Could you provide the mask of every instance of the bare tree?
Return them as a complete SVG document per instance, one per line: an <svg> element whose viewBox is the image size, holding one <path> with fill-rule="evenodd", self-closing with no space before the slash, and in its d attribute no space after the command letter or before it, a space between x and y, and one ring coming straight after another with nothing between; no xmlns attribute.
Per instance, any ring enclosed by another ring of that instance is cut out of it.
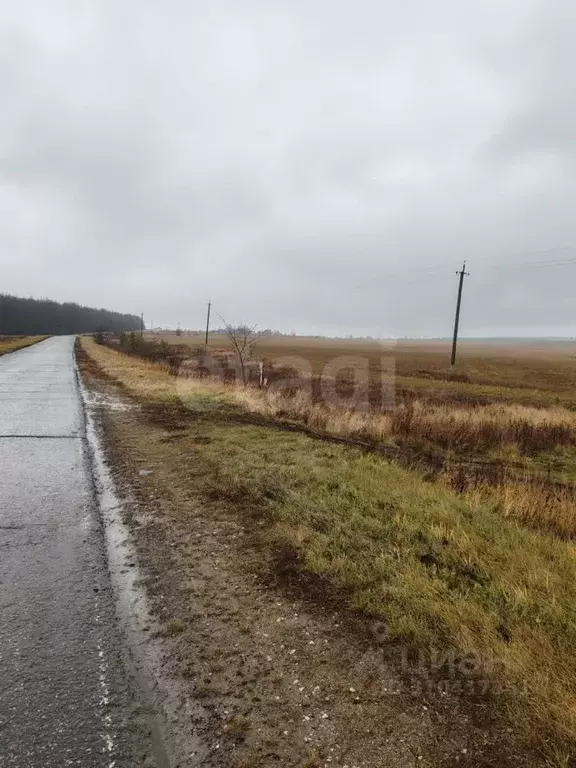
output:
<svg viewBox="0 0 576 768"><path fill-rule="evenodd" d="M226 333L231 342L238 360L241 372L242 380L245 385L248 383L248 363L250 359L253 348L257 342L258 338L255 332L257 326L253 326L241 325L237 327L230 325L224 321Z"/></svg>

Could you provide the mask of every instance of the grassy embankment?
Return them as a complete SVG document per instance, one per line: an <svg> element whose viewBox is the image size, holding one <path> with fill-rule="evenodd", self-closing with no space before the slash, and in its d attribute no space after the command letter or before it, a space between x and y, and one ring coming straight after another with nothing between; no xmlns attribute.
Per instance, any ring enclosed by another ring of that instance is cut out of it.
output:
<svg viewBox="0 0 576 768"><path fill-rule="evenodd" d="M435 478L497 506L501 513L569 538L576 532L576 506L573 490L576 473L576 415L570 403L576 385L576 369L569 345L552 343L524 348L478 345L465 345L463 366L470 381L443 381L439 379L390 378L389 371L377 371L385 346L373 342L284 338L260 340L256 355L265 359L271 376L296 357L307 361L315 379L301 377L295 382L296 393L290 397L275 388L275 379L265 392L253 387L228 387L228 395L247 412L369 446L408 467L427 470ZM346 397L335 403L329 386L323 390L320 379L328 383L326 362L335 358L346 363L370 364L370 376L364 383L364 403L377 399L383 383L392 384L396 407L386 410L374 406L367 410L347 407ZM391 350L398 353L397 370L423 372L420 366L427 364L426 374L440 376L447 349L439 343L397 344ZM195 336L165 336L163 344L186 340L175 349L184 359L183 368L190 371L189 364L202 366L203 350ZM231 359L230 346L216 347L224 338L211 339L211 353L217 359ZM495 382L499 373L507 385L472 383L478 371L489 372ZM137 346L136 354L152 354L156 346L148 344L149 350ZM562 396L571 407L557 404Z"/></svg>
<svg viewBox="0 0 576 768"><path fill-rule="evenodd" d="M493 696L528 743L538 745L556 765L562 765L576 739L576 659L573 652L576 641L576 563L573 543L527 527L505 515L497 505L482 503L479 498L458 494L439 483L426 482L421 474L384 461L380 456L249 421L255 395L241 389L191 380L177 380L159 367L83 340L86 350L101 369L151 409L174 410L184 445L193 447L195 466L201 463L204 473L196 473L196 492L224 500L237 515L255 516L262 524L263 536L282 564L318 578L335 589L347 606L383 620L389 639L418 648L454 649L479 661ZM187 430L194 434L187 443Z"/></svg>
<svg viewBox="0 0 576 768"><path fill-rule="evenodd" d="M35 344L45 340L49 336L22 336L18 337L10 336L0 336L0 356L10 353Z"/></svg>

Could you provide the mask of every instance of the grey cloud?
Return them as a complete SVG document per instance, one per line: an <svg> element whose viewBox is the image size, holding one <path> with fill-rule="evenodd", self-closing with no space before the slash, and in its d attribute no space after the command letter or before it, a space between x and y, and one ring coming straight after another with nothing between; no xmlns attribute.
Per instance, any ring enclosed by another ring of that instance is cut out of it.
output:
<svg viewBox="0 0 576 768"><path fill-rule="evenodd" d="M55 2L24 1L0 9L0 89L4 109L0 130L0 243L2 290L46 295L139 312L158 323L200 326L208 294L224 316L289 330L442 335L450 334L455 286L454 271L466 256L474 273L467 282L463 332L564 329L575 334L574 266L523 268L525 261L553 259L556 247L571 245L576 260L575 187L572 162L575 121L573 40L575 14L567 2L538 0L490 1L473 8L455 0L403 2L298 0L288 3L170 0L161 6L148 0ZM540 249L553 249L548 256L529 256Z"/></svg>

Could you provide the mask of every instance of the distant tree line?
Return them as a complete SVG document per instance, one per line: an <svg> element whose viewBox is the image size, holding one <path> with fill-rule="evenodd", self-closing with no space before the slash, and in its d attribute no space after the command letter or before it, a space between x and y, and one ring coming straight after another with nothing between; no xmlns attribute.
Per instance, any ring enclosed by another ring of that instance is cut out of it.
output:
<svg viewBox="0 0 576 768"><path fill-rule="evenodd" d="M137 315L126 314L83 306L73 303L60 303L45 299L22 298L6 294L0 294L0 335L37 335L46 334L51 335L85 333L93 333L100 331L119 333L123 331L134 331L140 329L140 319Z"/></svg>

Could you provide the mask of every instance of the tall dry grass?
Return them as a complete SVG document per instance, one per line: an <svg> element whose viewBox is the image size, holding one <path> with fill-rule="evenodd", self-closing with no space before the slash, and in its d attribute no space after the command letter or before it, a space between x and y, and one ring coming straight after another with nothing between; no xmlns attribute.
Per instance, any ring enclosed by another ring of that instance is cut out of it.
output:
<svg viewBox="0 0 576 768"><path fill-rule="evenodd" d="M401 444L411 440L425 441L442 449L469 455L481 454L511 446L523 455L531 456L539 453L576 445L576 413L560 406L544 408L531 407L517 404L495 403L485 405L445 403L412 398L403 399L391 410L348 407L342 398L337 404L328 399L320 400L311 387L280 389L274 387L261 389L205 376L197 377L189 375L185 378L179 377L175 389L181 396L203 389L220 393L245 410L271 418L288 419L339 436L361 438L378 442L394 439ZM92 348L96 346L91 340L84 340Z"/></svg>
<svg viewBox="0 0 576 768"><path fill-rule="evenodd" d="M275 393L262 393L249 388L234 388L234 401L243 408L270 418L288 419L337 436L358 438L382 442L401 436L420 437L442 446L477 453L512 444L527 454L561 445L573 445L575 435L576 414L559 407L547 410L517 406L492 405L483 408L451 409L445 406L431 408L417 401L412 406L402 406L391 413L379 414L356 412L322 406L311 402L310 397L301 392L288 400ZM454 488L460 488L471 500L489 504L503 516L565 538L576 538L576 500L573 487L569 484L565 488L536 480L528 474L524 481L507 478L505 467L496 479L479 473L465 478L466 468L456 462L453 474L445 471L435 478ZM408 421L406 413L413 414Z"/></svg>
<svg viewBox="0 0 576 768"><path fill-rule="evenodd" d="M543 409L504 404L462 407L432 404L417 400L400 403L392 412L359 411L316 402L309 391L301 390L288 397L284 392L202 378L167 377L168 367L140 360L137 365L126 355L100 347L89 339L83 339L90 354L104 371L131 383L152 398L177 396L185 402L200 396L215 397L252 414L256 414L268 419L294 423L332 436L357 439L377 444L400 445L418 440L451 452L458 457L484 456L487 450L510 447L522 453L530 454L573 445L576 433L576 414L562 407ZM571 487L557 488L545 483L521 482L506 477L506 468L495 477L485 475L481 466L477 475L467 474L467 463L460 464L457 457L452 472L436 473L435 478L467 494L478 497L490 504L502 515L567 538L576 536L576 504Z"/></svg>
<svg viewBox="0 0 576 768"><path fill-rule="evenodd" d="M382 397L389 407L395 403L379 386L375 390L369 379L355 385L350 371L344 371L341 381L299 375L290 369L265 366L271 387L262 389L237 383L234 377L233 354L228 350L211 350L211 365L200 348L195 356L186 359L176 351L186 348L174 346L161 342L143 341L133 333L132 344L114 343L112 347L157 362L173 354L180 363L180 378L186 380L193 389L199 378L203 386L210 384L225 388L230 399L248 411L272 418L288 419L337 436L359 438L376 442L393 441L402 446L424 442L445 451L469 455L483 455L509 447L525 457L576 445L576 413L560 406L538 408L502 402L498 403L458 402L447 392L445 402L435 393L433 398L403 394L396 407L382 408ZM258 382L258 364L255 360L251 374L253 382ZM394 379L390 378L386 392L393 395ZM186 389L185 384L178 384L179 392ZM174 364L168 360L174 374Z"/></svg>
<svg viewBox="0 0 576 768"><path fill-rule="evenodd" d="M554 534L564 539L576 538L576 499L572 488L551 487L543 483L509 481L500 486L493 487L487 484L479 484L465 492L465 496L473 503L482 503L487 504L504 517L517 520L528 526Z"/></svg>
<svg viewBox="0 0 576 768"><path fill-rule="evenodd" d="M160 368L106 349L91 346L88 351L102 369L144 402L170 406L177 394L198 417L189 421L189 449L203 468L194 481L194 493L204 482L207 498L229 499L232 513L242 515L248 510L258 515L273 548L295 552L298 567L341 590L350 606L384 622L390 638L412 647L456 650L459 656L479 661L479 673L493 688L493 698L511 718L515 730L537 744L556 765L570 765L576 752L576 677L574 604L576 600L576 569L573 544L517 524L513 509L521 507L527 520L538 513L541 498L523 499L529 489L506 487L501 498L481 497L489 490L477 488L458 495L441 483L424 483L421 474L381 461L379 457L320 442L295 431L290 433L228 419L230 403L270 415L281 413L282 402L261 393L191 380L176 381ZM306 401L292 401L292 417L310 418L317 414ZM338 429L364 429L363 414L354 424L339 414ZM571 510L566 506L564 519L567 527Z"/></svg>
<svg viewBox="0 0 576 768"><path fill-rule="evenodd" d="M458 407L443 405L430 405L424 402L415 401L401 404L393 413L392 431L394 435L424 439L441 447L459 452L483 454L506 445L515 446L521 454L532 455L562 446L573 446L576 442L576 414L563 407L537 409L520 405L492 404L481 406Z"/></svg>
<svg viewBox="0 0 576 768"><path fill-rule="evenodd" d="M563 407L540 409L517 405L494 404L490 405L458 407L432 404L419 400L402 402L392 411L362 411L316 402L308 392L301 391L290 397L276 391L257 390L244 387L233 387L230 392L235 402L250 411L274 418L286 418L341 436L357 437L377 441L409 438L427 441L442 448L468 454L481 454L506 446L514 446L522 455L531 455L565 446L576 445L576 414Z"/></svg>

